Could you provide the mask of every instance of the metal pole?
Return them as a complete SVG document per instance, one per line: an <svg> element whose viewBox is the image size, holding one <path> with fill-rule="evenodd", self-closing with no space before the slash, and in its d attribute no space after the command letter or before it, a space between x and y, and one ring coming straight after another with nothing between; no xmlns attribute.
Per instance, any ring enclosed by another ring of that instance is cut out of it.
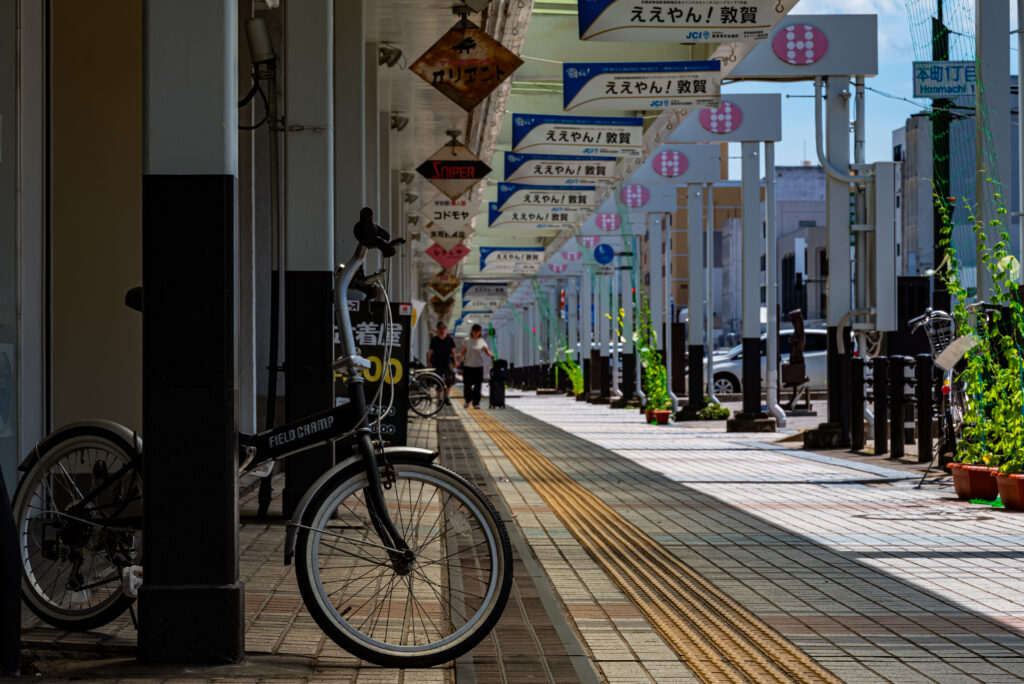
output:
<svg viewBox="0 0 1024 684"><path fill-rule="evenodd" d="M766 256L765 260L766 304L767 323L766 336L766 380L767 384L766 405L780 427L786 427L786 414L778 403L778 353L777 348L779 323L778 318L777 250L775 212L775 176L774 143L767 140L764 144L766 191L766 213L765 244Z"/></svg>
<svg viewBox="0 0 1024 684"><path fill-rule="evenodd" d="M755 142L742 142L742 189L742 334L743 356L742 372L743 414L749 417L760 416L761 376L760 349L760 267L761 245L759 144Z"/></svg>
<svg viewBox="0 0 1024 684"><path fill-rule="evenodd" d="M704 218L703 204L704 186L697 184L690 184L687 189L688 247L688 317L687 328L689 363L688 404L693 410L701 409L703 400L704 314L703 308L705 292L702 268L704 256L703 244Z"/></svg>
<svg viewBox="0 0 1024 684"><path fill-rule="evenodd" d="M705 347L707 358L707 394L710 401L716 405L721 405L714 392L714 373L713 364L714 342L713 286L715 213L714 208L714 190L713 185L708 185L706 194L707 208L707 226L705 244L706 256L705 279L705 315L706 337Z"/></svg>
<svg viewBox="0 0 1024 684"><path fill-rule="evenodd" d="M612 317L611 324L612 333L611 338L611 395L615 398L622 398L622 393L620 386L620 373L619 369L620 357L619 306L621 283L621 275L618 269L622 257L616 257L613 261L615 269L610 277L610 313Z"/></svg>
<svg viewBox="0 0 1024 684"><path fill-rule="evenodd" d="M674 302L671 292L673 277L672 271L673 253L672 234L670 221L662 220L664 232L664 247L663 254L665 261L665 271L663 281L664 288L663 299L665 316L664 333L664 342L667 390L671 403L671 409L674 413L679 410L679 397L674 393L673 382L673 372L674 368L672 326L675 321Z"/></svg>
<svg viewBox="0 0 1024 684"><path fill-rule="evenodd" d="M1017 116L1018 126L1018 194L1017 213L1019 244L1020 251L1017 256L1020 263L1024 264L1024 217L1021 212L1024 207L1024 136L1020 132L1019 122L1024 120L1024 41L1022 37L1024 29L1024 2L1018 1L1017 7L1018 29L1017 35L1018 51L1018 112ZM1024 284L1024 268L1020 268L1019 283ZM936 261L940 258L936 254Z"/></svg>

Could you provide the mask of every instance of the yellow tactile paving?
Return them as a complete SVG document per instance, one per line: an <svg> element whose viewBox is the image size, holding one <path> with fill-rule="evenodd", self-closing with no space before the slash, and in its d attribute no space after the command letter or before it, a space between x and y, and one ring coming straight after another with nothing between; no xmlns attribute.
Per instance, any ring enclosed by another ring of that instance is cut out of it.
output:
<svg viewBox="0 0 1024 684"><path fill-rule="evenodd" d="M576 538L625 592L695 673L707 682L841 682L787 639L729 597L556 467L552 462L483 411L470 413Z"/></svg>

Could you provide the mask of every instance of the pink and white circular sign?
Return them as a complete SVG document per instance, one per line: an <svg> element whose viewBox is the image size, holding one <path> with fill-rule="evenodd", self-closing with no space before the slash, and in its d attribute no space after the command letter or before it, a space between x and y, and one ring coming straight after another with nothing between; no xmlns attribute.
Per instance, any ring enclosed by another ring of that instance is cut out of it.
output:
<svg viewBox="0 0 1024 684"><path fill-rule="evenodd" d="M562 251L561 256L567 261L571 262L576 261L582 258L582 252L578 251Z"/></svg>
<svg viewBox="0 0 1024 684"><path fill-rule="evenodd" d="M666 150L655 155L652 160L652 166L655 172L662 176L671 178L679 176L686 172L688 168L688 159L684 154L676 150Z"/></svg>
<svg viewBox="0 0 1024 684"><path fill-rule="evenodd" d="M650 200L650 192L645 186L639 185L624 185L620 192L620 199L627 207L634 208L638 208L643 206Z"/></svg>
<svg viewBox="0 0 1024 684"><path fill-rule="evenodd" d="M712 133L723 134L730 133L739 128L743 120L742 111L738 105L723 100L717 108L709 108L701 110L699 117L700 124L706 130Z"/></svg>
<svg viewBox="0 0 1024 684"><path fill-rule="evenodd" d="M568 264L560 263L562 264L548 264L548 267L551 272L558 273L562 273L568 269Z"/></svg>
<svg viewBox="0 0 1024 684"><path fill-rule="evenodd" d="M610 232L618 229L622 223L618 214L609 212L610 213L599 213L595 215L595 223L599 229Z"/></svg>
<svg viewBox="0 0 1024 684"><path fill-rule="evenodd" d="M601 238L598 236L577 236L577 240L578 244L584 247L591 248L596 246L600 244Z"/></svg>
<svg viewBox="0 0 1024 684"><path fill-rule="evenodd" d="M773 51L784 62L795 65L806 65L815 63L824 57L828 50L828 39L824 32L814 26L803 24L792 24L783 28L777 32L772 42Z"/></svg>

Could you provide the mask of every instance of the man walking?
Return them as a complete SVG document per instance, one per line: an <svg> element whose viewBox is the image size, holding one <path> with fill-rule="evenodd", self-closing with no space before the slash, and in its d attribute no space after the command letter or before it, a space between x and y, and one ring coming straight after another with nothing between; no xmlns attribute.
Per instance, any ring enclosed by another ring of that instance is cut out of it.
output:
<svg viewBox="0 0 1024 684"><path fill-rule="evenodd" d="M481 389L483 378L483 359L485 354L493 359L494 357L482 335L482 327L478 324L474 324L471 330L470 337L465 343L459 355L460 360L464 360L463 372L465 391L465 405L467 409L471 403L474 408L479 408L481 399Z"/></svg>
<svg viewBox="0 0 1024 684"><path fill-rule="evenodd" d="M458 367L455 352L455 343L453 338L447 335L446 324L440 320L437 325L437 332L431 341L427 354L427 364L432 365L435 371L444 379L446 388L445 393L445 403L450 404L448 396L451 387L454 382L454 368Z"/></svg>

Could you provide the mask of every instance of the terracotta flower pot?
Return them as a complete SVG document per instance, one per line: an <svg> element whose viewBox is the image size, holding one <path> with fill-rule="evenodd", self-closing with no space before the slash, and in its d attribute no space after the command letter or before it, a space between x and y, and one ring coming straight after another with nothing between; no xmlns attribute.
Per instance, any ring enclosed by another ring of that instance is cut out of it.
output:
<svg viewBox="0 0 1024 684"><path fill-rule="evenodd" d="M653 415L658 425L667 425L672 412L669 410L657 410L653 411Z"/></svg>
<svg viewBox="0 0 1024 684"><path fill-rule="evenodd" d="M654 415L655 411L652 409L647 409L645 412L646 423L650 423L655 420Z"/></svg>
<svg viewBox="0 0 1024 684"><path fill-rule="evenodd" d="M961 463L951 463L947 467L952 471L955 491L958 497L963 500L979 499L992 500L996 498L999 493L994 475L998 473L998 469L986 466Z"/></svg>
<svg viewBox="0 0 1024 684"><path fill-rule="evenodd" d="M998 473L995 478L997 485L999 495L1005 508L1015 510L1024 510L1024 475Z"/></svg>

